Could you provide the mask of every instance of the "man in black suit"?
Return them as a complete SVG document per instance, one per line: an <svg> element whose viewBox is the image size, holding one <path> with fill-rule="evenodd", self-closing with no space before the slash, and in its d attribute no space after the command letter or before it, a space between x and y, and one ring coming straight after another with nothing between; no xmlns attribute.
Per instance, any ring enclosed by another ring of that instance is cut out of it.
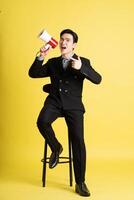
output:
<svg viewBox="0 0 134 200"><path fill-rule="evenodd" d="M58 117L64 116L71 137L73 156L74 171L76 184L75 190L79 195L84 196L90 196L90 193L85 183L86 159L86 152L84 140L84 136L83 117L85 110L82 101L82 94L83 82L85 78L89 80L93 83L98 84L101 82L101 75L94 70L90 64L89 60L83 57L80 57L74 54L74 50L78 41L78 37L76 33L69 29L64 29L60 34L60 38L59 45L62 56L49 59L44 65L43 62L44 58L51 49L46 50L43 46L40 50L40 55L36 57L36 58L29 70L29 76L33 78L37 78L50 77L51 83L49 94L46 99L43 107L39 115L37 122L38 129L49 145L52 151L50 158L49 165L50 168L53 168L57 165L59 157L63 149L62 146L57 139L51 125Z"/></svg>

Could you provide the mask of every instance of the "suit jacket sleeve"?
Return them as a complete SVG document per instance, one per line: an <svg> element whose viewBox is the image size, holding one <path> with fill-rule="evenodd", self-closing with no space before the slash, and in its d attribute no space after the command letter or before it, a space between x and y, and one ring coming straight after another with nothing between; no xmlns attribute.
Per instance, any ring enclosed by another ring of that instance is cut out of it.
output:
<svg viewBox="0 0 134 200"><path fill-rule="evenodd" d="M28 73L30 77L34 78L38 78L47 77L49 76L49 67L50 63L49 59L46 63L46 64L43 65L43 60L41 61L36 58L31 66L29 70L29 73Z"/></svg>
<svg viewBox="0 0 134 200"><path fill-rule="evenodd" d="M91 65L89 60L87 59L82 59L81 57L82 63L82 67L81 65L80 73L86 78L92 82L96 84L99 84L101 82L102 78L100 74L93 69Z"/></svg>

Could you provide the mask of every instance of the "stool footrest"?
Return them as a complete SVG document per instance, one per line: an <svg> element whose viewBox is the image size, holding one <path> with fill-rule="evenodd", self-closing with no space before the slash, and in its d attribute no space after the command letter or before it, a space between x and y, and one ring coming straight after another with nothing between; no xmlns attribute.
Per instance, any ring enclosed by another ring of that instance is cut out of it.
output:
<svg viewBox="0 0 134 200"><path fill-rule="evenodd" d="M69 157L61 157L60 155L59 160L58 164L59 162L59 164L66 163L70 163L70 161ZM49 161L50 157L47 157L45 162L48 163L49 163ZM44 158L40 160L42 161L41 162L45 163L44 162ZM65 159L67 161L60 161L61 159ZM72 159L71 160L72 162Z"/></svg>

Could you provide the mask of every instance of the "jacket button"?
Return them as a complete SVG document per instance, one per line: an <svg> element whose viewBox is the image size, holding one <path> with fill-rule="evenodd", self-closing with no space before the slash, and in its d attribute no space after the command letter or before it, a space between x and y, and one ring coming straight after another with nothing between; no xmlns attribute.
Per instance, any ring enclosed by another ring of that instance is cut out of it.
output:
<svg viewBox="0 0 134 200"><path fill-rule="evenodd" d="M74 78L77 79L77 75L75 75Z"/></svg>
<svg viewBox="0 0 134 200"><path fill-rule="evenodd" d="M62 83L62 80L60 78L59 82Z"/></svg>
<svg viewBox="0 0 134 200"><path fill-rule="evenodd" d="M61 92L62 90L60 87L59 91Z"/></svg>
<svg viewBox="0 0 134 200"><path fill-rule="evenodd" d="M69 92L67 91L69 90L65 90L65 93Z"/></svg>
<svg viewBox="0 0 134 200"><path fill-rule="evenodd" d="M70 83L68 82L70 81L65 81L66 84Z"/></svg>

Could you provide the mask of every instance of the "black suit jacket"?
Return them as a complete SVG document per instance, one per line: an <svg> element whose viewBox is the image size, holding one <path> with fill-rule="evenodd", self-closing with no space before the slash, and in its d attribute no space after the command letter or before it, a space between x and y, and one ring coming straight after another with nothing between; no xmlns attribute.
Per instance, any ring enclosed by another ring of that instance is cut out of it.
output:
<svg viewBox="0 0 134 200"><path fill-rule="evenodd" d="M94 70L90 64L89 60L83 57L80 57L81 61L82 61L82 65L80 70L73 69L71 66L71 62L66 70L64 70L62 64L62 57L60 56L61 57L57 57L49 59L44 65L43 62L44 61L40 61L36 58L29 70L29 76L33 78L37 78L50 77L51 83L50 93L49 94L45 101L46 106L50 105L54 104L53 105L61 107L66 110L80 110L85 111L82 101L82 97L83 81L85 78L89 80L93 83L98 84L101 82L101 75ZM76 56L75 54L74 57Z"/></svg>

